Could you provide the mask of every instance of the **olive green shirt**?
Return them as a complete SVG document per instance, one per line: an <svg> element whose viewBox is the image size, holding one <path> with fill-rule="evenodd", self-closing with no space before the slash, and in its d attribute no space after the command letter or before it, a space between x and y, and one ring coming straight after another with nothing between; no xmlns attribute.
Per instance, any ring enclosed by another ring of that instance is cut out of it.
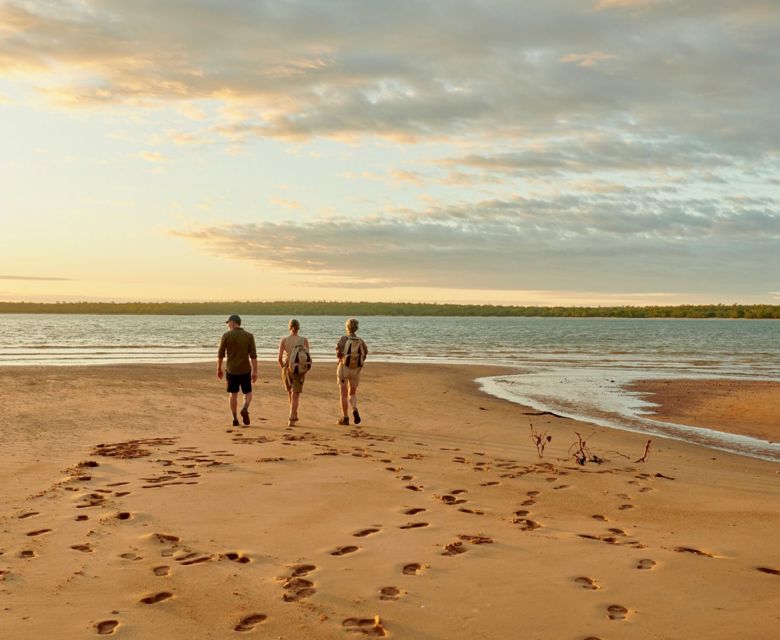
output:
<svg viewBox="0 0 780 640"><path fill-rule="evenodd" d="M221 360L227 353L226 372L233 374L245 374L251 372L251 367L250 358L256 360L257 356L254 335L239 327L225 333L221 339L218 356Z"/></svg>

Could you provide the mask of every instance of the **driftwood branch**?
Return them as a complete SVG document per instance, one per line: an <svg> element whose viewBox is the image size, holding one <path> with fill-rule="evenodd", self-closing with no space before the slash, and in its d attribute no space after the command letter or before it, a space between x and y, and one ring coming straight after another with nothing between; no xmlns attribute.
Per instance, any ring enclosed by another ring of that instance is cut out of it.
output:
<svg viewBox="0 0 780 640"><path fill-rule="evenodd" d="M645 446L644 452L642 456L633 462L638 463L645 463L650 450L651 440L648 440Z"/></svg>
<svg viewBox="0 0 780 640"><path fill-rule="evenodd" d="M551 442L552 437L549 433L545 432L540 433L535 431L531 422L530 425L530 432L531 438L534 443L536 447L539 458L543 458L544 450L547 444Z"/></svg>
<svg viewBox="0 0 780 640"><path fill-rule="evenodd" d="M570 419L569 417L560 415L550 411L542 411L540 412L524 412L523 415L535 416L539 416L548 415L563 419Z"/></svg>

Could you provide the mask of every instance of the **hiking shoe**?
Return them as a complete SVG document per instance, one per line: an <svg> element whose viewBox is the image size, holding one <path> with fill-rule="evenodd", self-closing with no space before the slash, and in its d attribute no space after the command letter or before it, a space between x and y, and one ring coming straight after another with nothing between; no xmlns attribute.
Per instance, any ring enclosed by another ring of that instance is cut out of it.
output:
<svg viewBox="0 0 780 640"><path fill-rule="evenodd" d="M239 426L239 422L237 418L234 417L232 422L232 426Z"/></svg>
<svg viewBox="0 0 780 640"><path fill-rule="evenodd" d="M337 425L349 425L349 418L347 417L342 417L337 423Z"/></svg>
<svg viewBox="0 0 780 640"><path fill-rule="evenodd" d="M356 408L353 412L354 424L358 425L359 423L360 425L361 419L359 413L357 409Z"/></svg>
<svg viewBox="0 0 780 640"><path fill-rule="evenodd" d="M245 406L244 408L241 409L240 414L242 418L243 423L246 427L250 425L250 418L248 410Z"/></svg>

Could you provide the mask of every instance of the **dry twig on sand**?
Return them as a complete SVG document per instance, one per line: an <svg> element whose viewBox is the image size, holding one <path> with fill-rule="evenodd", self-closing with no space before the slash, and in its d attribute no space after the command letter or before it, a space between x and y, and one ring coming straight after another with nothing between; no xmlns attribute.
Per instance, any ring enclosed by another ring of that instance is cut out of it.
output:
<svg viewBox="0 0 780 640"><path fill-rule="evenodd" d="M634 463L646 462L646 460L650 450L651 440L648 440L645 446L644 452L642 456L633 462L636 462Z"/></svg>
<svg viewBox="0 0 780 640"><path fill-rule="evenodd" d="M586 440L583 440L579 432L575 432L578 440L569 447L568 453L568 457L573 457L578 464L584 466L586 462L592 462L598 464L606 463L606 460L591 452L587 446Z"/></svg>
<svg viewBox="0 0 780 640"><path fill-rule="evenodd" d="M530 424L531 438L535 445L536 446L539 458L543 458L544 450L547 444L551 442L552 437L549 433L545 432L540 433L535 431L531 422Z"/></svg>

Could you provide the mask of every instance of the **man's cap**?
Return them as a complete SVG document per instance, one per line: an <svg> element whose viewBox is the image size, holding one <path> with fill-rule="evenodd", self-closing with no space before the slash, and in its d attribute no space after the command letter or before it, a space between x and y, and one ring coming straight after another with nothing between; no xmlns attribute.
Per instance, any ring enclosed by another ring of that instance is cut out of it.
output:
<svg viewBox="0 0 780 640"><path fill-rule="evenodd" d="M226 322L227 323L232 321L240 325L241 324L241 320L240 316L236 314L232 314L228 319Z"/></svg>

